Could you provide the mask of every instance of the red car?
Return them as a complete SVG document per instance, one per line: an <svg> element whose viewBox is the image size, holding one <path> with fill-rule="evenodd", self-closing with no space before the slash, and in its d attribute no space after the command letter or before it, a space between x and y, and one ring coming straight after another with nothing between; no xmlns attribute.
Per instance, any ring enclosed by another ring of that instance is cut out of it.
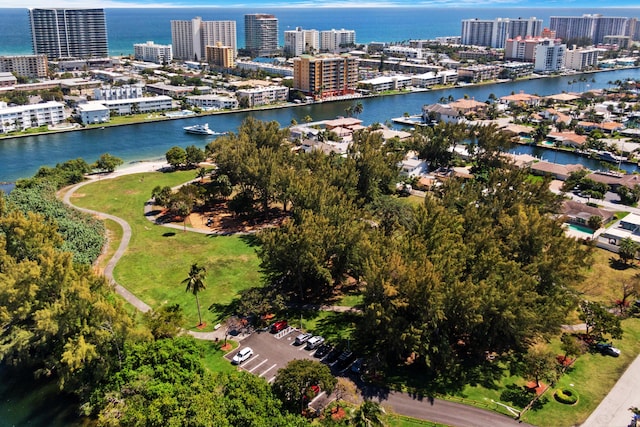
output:
<svg viewBox="0 0 640 427"><path fill-rule="evenodd" d="M271 326L271 331L272 333L276 333L279 332L288 327L288 322L285 320L281 320L276 322Z"/></svg>

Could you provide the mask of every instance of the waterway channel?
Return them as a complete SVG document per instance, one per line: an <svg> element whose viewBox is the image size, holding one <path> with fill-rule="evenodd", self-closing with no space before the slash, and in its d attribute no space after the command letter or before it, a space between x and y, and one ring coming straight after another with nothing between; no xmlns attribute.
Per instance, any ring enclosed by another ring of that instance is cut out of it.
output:
<svg viewBox="0 0 640 427"><path fill-rule="evenodd" d="M185 134L182 127L205 122L217 132L236 131L240 123L249 116L266 121L277 121L285 127L294 119L301 123L307 115L316 120L331 119L345 114L345 110L354 101L338 101L303 105L291 108L224 114L115 127L96 128L89 130L6 139L0 140L0 182L11 182L17 179L32 176L42 165L53 166L57 163L80 157L91 163L102 154L107 152L123 159L127 162L162 158L168 149L176 145L184 147L193 144L204 147L210 138ZM629 79L640 80L640 68L605 72L484 85L459 87L400 95L361 99L364 109L359 118L366 124L377 122L384 123L405 113L419 114L423 105L437 102L443 97L461 98L465 96L481 101L486 101L492 93L497 97L520 92L544 95L609 87L611 81ZM558 153L558 163L562 159ZM574 160L567 163L578 163Z"/></svg>

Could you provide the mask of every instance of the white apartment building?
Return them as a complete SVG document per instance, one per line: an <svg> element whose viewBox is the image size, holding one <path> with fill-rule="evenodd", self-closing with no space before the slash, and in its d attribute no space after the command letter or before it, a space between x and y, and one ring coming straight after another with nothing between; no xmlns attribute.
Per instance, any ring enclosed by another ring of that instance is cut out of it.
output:
<svg viewBox="0 0 640 427"><path fill-rule="evenodd" d="M534 67L534 71L539 72L554 72L559 71L563 68L564 62L564 57L566 49L566 45L556 40L546 39L541 41L536 46L535 50Z"/></svg>
<svg viewBox="0 0 640 427"><path fill-rule="evenodd" d="M289 77L294 75L294 71L292 67L260 62L250 61L237 61L236 66L241 69L252 71L262 70L268 73L285 77Z"/></svg>
<svg viewBox="0 0 640 427"><path fill-rule="evenodd" d="M236 94L238 100L247 99L249 107L271 104L277 102L285 102L288 100L289 88L284 86L267 86L265 87L242 89L237 91Z"/></svg>
<svg viewBox="0 0 640 427"><path fill-rule="evenodd" d="M106 106L112 113L120 115L143 113L151 112L164 111L172 109L172 98L165 95L160 95L153 97L144 97L128 99L114 100L104 100L99 102Z"/></svg>
<svg viewBox="0 0 640 427"><path fill-rule="evenodd" d="M62 122L67 118L65 112L63 104L55 101L51 101L44 103L8 107L4 104L4 108L0 108L0 129L3 133L48 125L55 125Z"/></svg>
<svg viewBox="0 0 640 427"><path fill-rule="evenodd" d="M105 123L109 122L110 118L110 113L109 109L103 104L97 101L91 101L86 103L77 105L77 110L79 114L81 122L86 125L89 124Z"/></svg>
<svg viewBox="0 0 640 427"><path fill-rule="evenodd" d="M126 99L141 98L143 94L144 85L140 84L136 85L108 86L94 89L94 100L111 100Z"/></svg>
<svg viewBox="0 0 640 427"><path fill-rule="evenodd" d="M354 30L348 30L342 29L338 30L332 29L330 30L325 30L320 32L320 51L325 52L337 53L348 50L348 46L352 46L356 44L356 35Z"/></svg>
<svg viewBox="0 0 640 427"><path fill-rule="evenodd" d="M308 53L312 54L318 52L320 48L319 35L318 30L310 29L312 30L305 30L298 26L295 30L289 30L284 32L284 37L285 45L284 47L285 53L291 56L299 56L304 53Z"/></svg>
<svg viewBox="0 0 640 427"><path fill-rule="evenodd" d="M423 50L419 48L415 48L404 46L394 45L384 48L383 51L384 53L390 56L407 58L422 59L423 57Z"/></svg>
<svg viewBox="0 0 640 427"><path fill-rule="evenodd" d="M422 88L427 88L435 85L442 84L448 84L455 83L458 77L458 73L454 70L448 70L435 73L436 72L429 72L415 75L411 77L411 82L412 86Z"/></svg>
<svg viewBox="0 0 640 427"><path fill-rule="evenodd" d="M165 64L171 62L173 59L173 51L171 45L164 45L156 44L152 41L147 41L146 43L134 44L134 51L135 59L138 60L160 64Z"/></svg>
<svg viewBox="0 0 640 427"><path fill-rule="evenodd" d="M218 41L224 46L229 46L237 53L236 28L236 21L203 21L199 16L191 20L172 20L171 25L173 56L177 59L191 61L204 61L206 54L205 50L207 46L215 46Z"/></svg>
<svg viewBox="0 0 640 427"><path fill-rule="evenodd" d="M601 50L594 48L584 48L580 49L573 47L575 48L566 50L564 60L564 68L580 71L596 67L598 64L598 55Z"/></svg>
<svg viewBox="0 0 640 427"><path fill-rule="evenodd" d="M370 79L358 81L358 87L373 92L380 92L392 90L399 90L412 85L412 78L407 76L383 76Z"/></svg>
<svg viewBox="0 0 640 427"><path fill-rule="evenodd" d="M186 99L188 104L205 110L219 110L234 109L238 107L238 102L235 98L218 95L211 94L207 95L199 95L187 96Z"/></svg>

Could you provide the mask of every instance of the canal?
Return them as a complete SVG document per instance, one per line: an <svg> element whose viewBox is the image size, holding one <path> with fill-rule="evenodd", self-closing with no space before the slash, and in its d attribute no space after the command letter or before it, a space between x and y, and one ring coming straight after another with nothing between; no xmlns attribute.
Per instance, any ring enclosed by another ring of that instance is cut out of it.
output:
<svg viewBox="0 0 640 427"><path fill-rule="evenodd" d="M53 166L57 163L80 157L91 163L102 154L108 152L129 162L163 158L166 151L174 145L185 146L193 144L202 147L206 145L209 138L187 135L182 131L184 126L205 122L217 131L235 131L242 120L250 116L266 121L276 120L282 125L288 125L293 119L301 123L307 115L316 120L330 119L343 114L352 101L306 105L293 108L217 115L204 117L83 131L0 140L0 182L9 182L32 176L41 165ZM541 95L608 87L610 81L640 78L640 69L630 69L584 75L586 80L574 83L581 76L572 76L477 86L473 86L384 97L362 99L364 110L360 117L367 124L378 122L383 123L407 113L418 114L424 104L436 103L442 97L452 96L456 99L465 96L481 101L486 101L491 93L498 97L521 91ZM35 382L29 373L17 373L5 367L0 368L0 425L68 426L77 425L73 411L76 406L72 399L57 394L55 384L48 382ZM592 169L601 169L600 162L563 152L557 152L529 146L518 146L513 152L525 153L560 163L575 163L579 161Z"/></svg>
<svg viewBox="0 0 640 427"><path fill-rule="evenodd" d="M168 149L176 145L184 147L193 144L204 148L209 138L185 134L182 127L207 122L211 128L219 132L236 131L239 124L249 115L264 121L276 121L286 127L293 119L301 123L307 115L314 120L331 119L345 114L345 110L354 101L341 101L305 105L289 108L215 115L193 118L71 132L0 140L0 182L11 182L21 178L32 176L41 165L53 166L57 163L80 157L91 163L102 154L107 152L123 159L127 162L163 158ZM437 102L443 97L461 98L465 96L484 102L492 94L498 97L521 91L542 96L559 93L609 87L612 80L640 79L640 69L625 69L615 71L474 86L469 86L400 95L361 99L364 109L359 117L365 124L389 122L392 118L401 116L405 113L419 114L423 105Z"/></svg>

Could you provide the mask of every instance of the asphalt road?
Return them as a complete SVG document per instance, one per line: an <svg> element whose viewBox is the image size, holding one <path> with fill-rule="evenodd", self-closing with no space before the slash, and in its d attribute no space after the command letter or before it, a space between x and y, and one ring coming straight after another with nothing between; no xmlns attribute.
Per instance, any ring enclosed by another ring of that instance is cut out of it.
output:
<svg viewBox="0 0 640 427"><path fill-rule="evenodd" d="M468 427L500 427L529 426L529 424L523 423L506 416L497 413L482 409L444 400L415 397L405 393L395 392L391 392L385 398L375 399L384 406L389 407L396 413L419 419L427 420L451 426Z"/></svg>

